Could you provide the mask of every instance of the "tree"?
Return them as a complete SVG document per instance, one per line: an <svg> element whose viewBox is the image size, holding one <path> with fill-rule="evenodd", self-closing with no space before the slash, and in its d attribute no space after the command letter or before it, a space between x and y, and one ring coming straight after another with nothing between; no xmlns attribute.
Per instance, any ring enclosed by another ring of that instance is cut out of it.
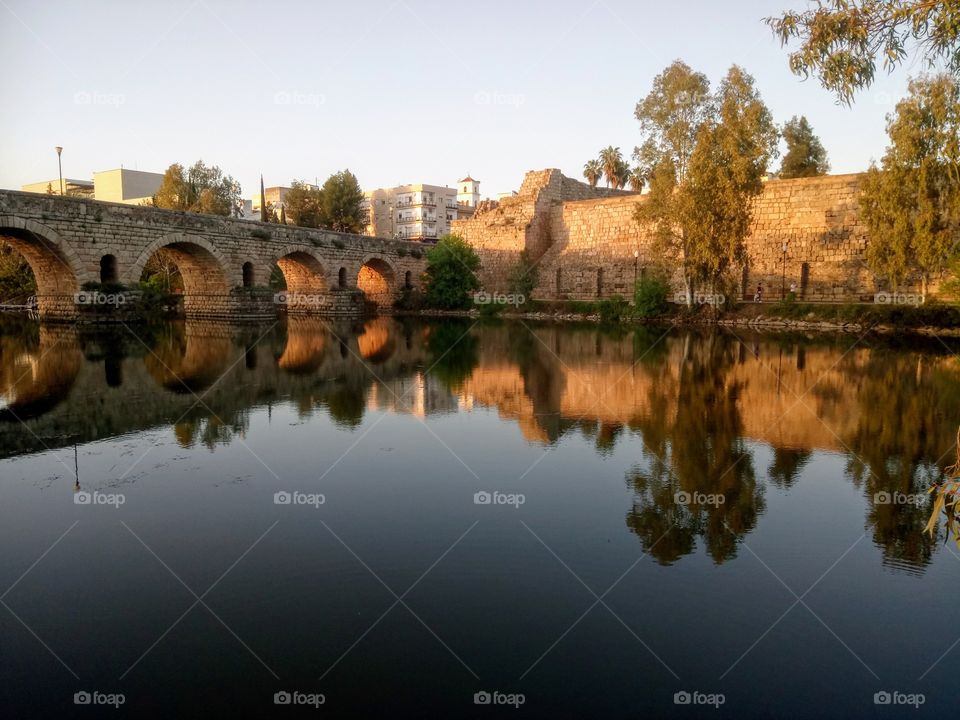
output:
<svg viewBox="0 0 960 720"><path fill-rule="evenodd" d="M37 289L34 273L25 258L8 244L0 239L0 302L5 302L11 300L21 300L36 293Z"/></svg>
<svg viewBox="0 0 960 720"><path fill-rule="evenodd" d="M603 167L600 161L601 160L593 159L584 164L583 177L588 181L590 187L595 188L598 182L601 178L603 174Z"/></svg>
<svg viewBox="0 0 960 720"><path fill-rule="evenodd" d="M960 248L960 85L956 79L945 75L910 80L907 96L897 104L895 111L888 119L887 129L891 142L882 159L880 168L872 165L863 183L860 199L861 212L871 237L867 250L867 262L872 271L897 286L910 273L920 273L924 294L929 277L943 271Z"/></svg>
<svg viewBox="0 0 960 720"><path fill-rule="evenodd" d="M700 79L684 65L679 73L675 62L655 83L654 91L642 103L648 136L641 153L645 161L654 163L650 176L650 191L646 202L638 204L635 217L640 222L653 224L656 242L664 253L676 256L681 263L688 306L692 305L695 288L703 282L712 287L723 280L732 265L744 260L744 242L750 230L753 200L762 190L762 179L769 161L775 155L778 136L771 115L754 87L754 79L737 66L730 68L714 98L700 97L696 109L681 106L675 94ZM688 139L694 130L692 146Z"/></svg>
<svg viewBox="0 0 960 720"><path fill-rule="evenodd" d="M645 137L644 142L634 150L634 157L648 178L653 174L655 167L663 162L669 163L678 183L683 181L699 128L711 113L709 89L709 82L704 74L695 72L678 59L655 78L652 91L636 106L635 115L641 126L641 131Z"/></svg>
<svg viewBox="0 0 960 720"><path fill-rule="evenodd" d="M321 189L321 227L341 232L360 233L366 227L369 218L364 206L364 196L356 177L346 169L330 176Z"/></svg>
<svg viewBox="0 0 960 720"><path fill-rule="evenodd" d="M800 48L788 55L791 72L805 78L814 76L844 104L851 105L855 92L870 86L874 79L878 57L883 57L883 68L889 72L904 62L911 50L931 68L943 63L952 73L960 73L960 0L819 0L813 8L798 12L787 11L778 17L770 17L765 20L785 47L792 40L800 40Z"/></svg>
<svg viewBox="0 0 960 720"><path fill-rule="evenodd" d="M608 146L600 151L599 158L607 183L607 187L616 186L616 182L621 163L623 162L622 155L619 147Z"/></svg>
<svg viewBox="0 0 960 720"><path fill-rule="evenodd" d="M472 303L471 293L479 289L480 285L475 273L480 268L480 259L471 246L458 236L448 234L443 236L426 254L427 268L425 275L425 297L429 306L441 309L465 309L470 307Z"/></svg>
<svg viewBox="0 0 960 720"><path fill-rule="evenodd" d="M630 179L631 169L630 164L621 158L616 164L615 168L614 187L616 189L621 189L625 188Z"/></svg>
<svg viewBox="0 0 960 720"><path fill-rule="evenodd" d="M286 213L293 224L303 227L316 228L320 227L323 217L323 203L321 190L303 181L293 180L291 186L285 197L285 205Z"/></svg>
<svg viewBox="0 0 960 720"><path fill-rule="evenodd" d="M265 192L263 176L261 173L260 184L260 218L261 222L268 222L269 215L268 214L268 209Z"/></svg>
<svg viewBox="0 0 960 720"><path fill-rule="evenodd" d="M238 216L242 209L241 192L240 185L230 175L225 175L218 166L207 166L200 160L187 170L177 163L171 165L165 172L160 188L153 197L154 207L190 212L212 214L227 216Z"/></svg>
<svg viewBox="0 0 960 720"><path fill-rule="evenodd" d="M787 151L782 161L779 176L785 179L811 177L824 175L830 170L826 151L807 120L804 116L795 116L784 124L782 134L787 146Z"/></svg>
<svg viewBox="0 0 960 720"><path fill-rule="evenodd" d="M630 170L628 181L632 192L641 192L646 182L646 178L643 171L640 167L635 167Z"/></svg>

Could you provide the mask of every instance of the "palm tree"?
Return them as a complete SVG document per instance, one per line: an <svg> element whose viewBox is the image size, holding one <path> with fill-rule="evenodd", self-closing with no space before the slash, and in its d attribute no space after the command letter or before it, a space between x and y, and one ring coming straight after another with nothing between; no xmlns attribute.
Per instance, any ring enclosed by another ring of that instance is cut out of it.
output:
<svg viewBox="0 0 960 720"><path fill-rule="evenodd" d="M615 189L622 189L626 187L631 175L631 169L629 163L621 159L616 165L614 184Z"/></svg>
<svg viewBox="0 0 960 720"><path fill-rule="evenodd" d="M645 184L645 177L643 172L640 167L635 167L630 171L628 179L630 187L633 192L641 192Z"/></svg>
<svg viewBox="0 0 960 720"><path fill-rule="evenodd" d="M601 160L593 159L584 164L583 176L588 180L588 182L591 188L595 188L598 182L601 178L603 174L603 167L600 161Z"/></svg>
<svg viewBox="0 0 960 720"><path fill-rule="evenodd" d="M607 183L607 187L615 186L617 177L618 164L623 162L622 155L619 147L609 146L600 151L599 158Z"/></svg>

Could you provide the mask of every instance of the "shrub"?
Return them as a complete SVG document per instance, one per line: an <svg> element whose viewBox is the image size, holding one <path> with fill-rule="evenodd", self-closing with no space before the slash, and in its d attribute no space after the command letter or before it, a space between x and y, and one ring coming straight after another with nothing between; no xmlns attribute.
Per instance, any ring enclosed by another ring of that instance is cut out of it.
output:
<svg viewBox="0 0 960 720"><path fill-rule="evenodd" d="M454 235L444 235L427 253L427 269L425 275L425 291L426 301L429 306L440 309L469 309L472 305L471 293L479 289L480 285L475 273L480 268L480 260L473 248L460 238Z"/></svg>
<svg viewBox="0 0 960 720"><path fill-rule="evenodd" d="M511 268L508 274L508 286L511 293L522 296L526 302L530 300L539 280L537 266L530 261L525 250L520 255L518 262Z"/></svg>
<svg viewBox="0 0 960 720"><path fill-rule="evenodd" d="M251 231L251 236L254 238L266 241L271 239L271 233L268 231L260 229L255 229Z"/></svg>
<svg viewBox="0 0 960 720"><path fill-rule="evenodd" d="M626 300L618 295L616 295L608 299L605 299L599 302L598 307L601 322L606 323L619 323L628 310L629 306Z"/></svg>
<svg viewBox="0 0 960 720"><path fill-rule="evenodd" d="M665 314L669 306L668 300L670 291L670 287L666 280L660 275L655 275L638 280L636 284L634 294L634 311L637 316L643 318L650 318Z"/></svg>

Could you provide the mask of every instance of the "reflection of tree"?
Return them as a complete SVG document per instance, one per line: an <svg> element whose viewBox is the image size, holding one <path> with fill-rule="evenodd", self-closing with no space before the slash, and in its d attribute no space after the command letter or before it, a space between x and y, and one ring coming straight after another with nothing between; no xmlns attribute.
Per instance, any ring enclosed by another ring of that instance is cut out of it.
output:
<svg viewBox="0 0 960 720"><path fill-rule="evenodd" d="M353 429L362 422L365 406L365 387L357 387L349 383L338 383L331 391L323 397L331 418L338 425Z"/></svg>
<svg viewBox="0 0 960 720"><path fill-rule="evenodd" d="M918 568L928 565L938 539L923 533L930 510L928 502L876 502L877 498L924 496L932 483L943 479L939 461L954 444L953 427L946 419L955 417L959 406L957 374L940 358L918 353L888 353L875 351L859 372L859 422L855 430L843 440L853 454L847 465L847 473L857 487L863 487L869 504L867 522L873 529L873 541L882 548L886 559Z"/></svg>
<svg viewBox="0 0 960 720"><path fill-rule="evenodd" d="M637 494L627 518L628 527L640 537L646 549L661 563L667 564L692 551L694 537L701 536L709 553L717 564L735 556L737 540L753 529L764 506L761 487L757 484L751 456L742 439L742 423L737 402L741 385L727 381L728 371L734 360L734 346L724 338L714 335L685 346L678 377L661 373L662 382L651 383L651 414L635 423L651 456L648 470L636 466L626 476L627 483ZM676 493L685 493L690 497L721 496L723 501L716 504L703 503L677 504ZM669 407L669 395L677 396L676 413L672 420L655 409ZM668 536L656 542L673 525Z"/></svg>
<svg viewBox="0 0 960 720"><path fill-rule="evenodd" d="M769 479L778 487L785 489L792 487L799 477L801 470L812 457L812 452L808 450L780 447L773 447L774 459L767 471Z"/></svg>
<svg viewBox="0 0 960 720"><path fill-rule="evenodd" d="M431 326L426 348L433 357L429 373L442 382L451 392L457 392L472 374L479 361L479 340L471 331L470 323L452 320Z"/></svg>

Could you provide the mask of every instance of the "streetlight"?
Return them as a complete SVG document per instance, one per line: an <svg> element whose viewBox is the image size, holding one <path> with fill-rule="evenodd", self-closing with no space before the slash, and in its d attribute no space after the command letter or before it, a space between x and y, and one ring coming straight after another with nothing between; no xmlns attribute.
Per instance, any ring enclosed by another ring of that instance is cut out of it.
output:
<svg viewBox="0 0 960 720"><path fill-rule="evenodd" d="M638 278L638 266L639 250L635 249L633 254L634 256L634 286L636 287L637 282Z"/></svg>
<svg viewBox="0 0 960 720"><path fill-rule="evenodd" d="M783 257L782 281L781 286L781 299L785 301L785 274L786 256L788 248L789 241L785 240L782 245Z"/></svg>
<svg viewBox="0 0 960 720"><path fill-rule="evenodd" d="M58 157L58 166L61 196L65 195L64 194L64 188L62 170L61 155L63 148L60 146L56 146L55 149L57 153Z"/></svg>

